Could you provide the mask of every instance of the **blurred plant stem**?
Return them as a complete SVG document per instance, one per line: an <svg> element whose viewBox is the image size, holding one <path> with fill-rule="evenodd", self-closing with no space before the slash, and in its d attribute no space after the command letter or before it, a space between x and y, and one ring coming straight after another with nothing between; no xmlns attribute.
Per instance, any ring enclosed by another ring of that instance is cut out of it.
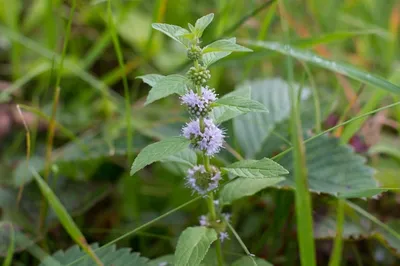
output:
<svg viewBox="0 0 400 266"><path fill-rule="evenodd" d="M290 89L291 112L290 121L290 129L291 141L293 145L294 169L295 183L296 187L295 192L295 200L297 227L297 235L299 244L301 265L306 266L315 266L316 264L315 247L313 229L312 208L311 198L308 186L308 174L306 162L305 145L304 145L300 114L300 108L298 98L298 91L293 87L294 71L293 59L289 56L287 56L287 78ZM286 21L282 15L282 10L284 6L284 0L279 1L279 9L281 16L281 24L285 37L286 43L290 43L289 29Z"/></svg>
<svg viewBox="0 0 400 266"><path fill-rule="evenodd" d="M49 177L52 161L52 153L54 136L55 132L57 107L58 107L60 94L61 90L60 83L63 70L64 58L65 60L71 30L72 22L76 6L76 0L73 0L72 3L65 35L64 43L56 79L55 90L53 98L52 109L48 130L46 146L46 156L44 174L44 179L47 184ZM39 227L39 232L44 234L46 225L46 219L48 211L48 203L43 195L42 197L40 210Z"/></svg>
<svg viewBox="0 0 400 266"><path fill-rule="evenodd" d="M214 222L217 220L217 216L214 203L214 196L212 191L208 193L207 202L208 208L210 215L211 220ZM221 239L220 241L219 237L216 241L216 252L218 263L219 266L223 266L224 265L224 261L222 253Z"/></svg>

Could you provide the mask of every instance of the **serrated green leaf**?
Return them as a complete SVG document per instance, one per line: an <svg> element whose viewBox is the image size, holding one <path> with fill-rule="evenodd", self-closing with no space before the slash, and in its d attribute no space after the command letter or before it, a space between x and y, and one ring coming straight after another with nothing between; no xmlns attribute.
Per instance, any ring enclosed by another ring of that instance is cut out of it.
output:
<svg viewBox="0 0 400 266"><path fill-rule="evenodd" d="M243 46L237 44L228 39L221 39L223 40L218 40L208 45L203 48L203 54L209 53L212 52L252 52L252 50Z"/></svg>
<svg viewBox="0 0 400 266"><path fill-rule="evenodd" d="M175 93L181 95L182 95L186 92L187 88L188 79L184 76L175 74L161 78L149 92L145 105L147 105L155 101Z"/></svg>
<svg viewBox="0 0 400 266"><path fill-rule="evenodd" d="M167 24L163 23L153 23L152 25L153 29L155 29L163 33L171 38L187 47L189 46L189 40L188 40L181 36L189 33L189 31L181 27L174 25Z"/></svg>
<svg viewBox="0 0 400 266"><path fill-rule="evenodd" d="M268 111L264 105L257 101L249 99L244 97L236 96L231 96L227 97L224 97L219 99L214 103L217 105L223 105L229 108L244 114L251 112L268 112Z"/></svg>
<svg viewBox="0 0 400 266"><path fill-rule="evenodd" d="M117 249L115 245L111 245L106 247L99 248L98 244L92 244L91 247L104 265L123 266L147 266L148 260L147 258L141 257L139 253L132 253L130 248L123 248ZM60 265L65 266L70 265L72 262L74 266L96 266L97 264L90 259L79 247L75 245L65 251L60 250L53 254L52 256L45 259L42 262L39 266L55 266L54 261L58 261Z"/></svg>
<svg viewBox="0 0 400 266"><path fill-rule="evenodd" d="M196 33L197 38L200 38L202 35L204 31L212 21L214 17L214 15L215 14L211 13L198 19L195 24L195 29L194 29Z"/></svg>
<svg viewBox="0 0 400 266"><path fill-rule="evenodd" d="M340 194L344 197L347 196L354 197L353 193L377 188L377 182L373 179L374 170L365 164L366 159L356 154L349 146L340 144L339 140L335 138L324 135L311 141L306 144L306 160L308 172L309 189L313 191L327 193L335 195ZM287 169L290 173L284 182L280 185L295 186L293 174L293 160L292 153L288 153L279 160L280 164Z"/></svg>
<svg viewBox="0 0 400 266"><path fill-rule="evenodd" d="M267 79L265 80L258 80L246 82L242 85L240 87L246 86L251 87L252 99L261 103L269 110L269 113L251 113L238 117L233 120L234 133L239 145L244 152L246 158L253 158L262 150L267 139L278 124L288 119L290 112L289 88L287 83L280 79ZM303 88L303 91L301 99L307 99L310 94L308 88ZM297 84L293 84L293 88L298 88Z"/></svg>
<svg viewBox="0 0 400 266"><path fill-rule="evenodd" d="M239 110L234 108L230 108L229 106L220 105L222 106L215 106L212 110L210 116L217 124L220 123L227 121L233 118L242 114L244 114ZM245 87L238 89L231 92L221 97L221 99L233 96L239 96L243 98L250 99L251 97L251 88L249 87Z"/></svg>
<svg viewBox="0 0 400 266"><path fill-rule="evenodd" d="M273 266L272 264L260 258L256 257L243 256L243 257L235 261L231 266Z"/></svg>
<svg viewBox="0 0 400 266"><path fill-rule="evenodd" d="M287 170L277 163L272 160L267 158L264 158L260 160L245 160L239 161L227 166L222 168L223 169L236 176L251 178L259 179L260 178L267 178L278 177L289 173Z"/></svg>
<svg viewBox="0 0 400 266"><path fill-rule="evenodd" d="M251 178L239 177L231 182L224 186L220 193L219 199L223 205L227 205L231 203L236 200L246 196L250 196L268 187L273 186L280 182L284 180L284 178L269 178L257 179Z"/></svg>
<svg viewBox="0 0 400 266"><path fill-rule="evenodd" d="M219 60L231 54L233 52L209 52L211 53L204 54L202 57L203 64L207 67L208 67Z"/></svg>
<svg viewBox="0 0 400 266"><path fill-rule="evenodd" d="M336 62L319 56L309 51L305 50L298 49L292 46L275 42L251 41L247 41L246 44L259 48L262 48L279 52L296 58L319 66L327 69L350 77L360 81L364 83L369 84L378 88L381 88L394 93L400 94L400 87L376 75L371 74L363 70L358 69L353 66L340 62Z"/></svg>
<svg viewBox="0 0 400 266"><path fill-rule="evenodd" d="M140 76L136 77L139 78L143 80L143 82L144 82L152 87L154 87L157 82L161 80L161 79L165 77L165 76L157 74L149 74L147 75Z"/></svg>
<svg viewBox="0 0 400 266"><path fill-rule="evenodd" d="M175 254L175 266L195 266L199 265L205 256L210 246L217 238L217 234L214 229L203 227L190 227L183 231L179 238L176 249Z"/></svg>
<svg viewBox="0 0 400 266"><path fill-rule="evenodd" d="M138 155L134 161L132 165L130 174L132 175L144 167L154 162L163 160L186 149L190 145L190 140L183 137L171 137L149 145L142 150Z"/></svg>
<svg viewBox="0 0 400 266"><path fill-rule="evenodd" d="M204 54L203 53L202 60L204 65L208 67L212 64L225 57L231 54L233 52L227 52L223 51L225 52L211 52ZM228 41L234 44L236 43L236 38L225 39Z"/></svg>
<svg viewBox="0 0 400 266"><path fill-rule="evenodd" d="M161 161L166 162L174 162L183 165L187 167L192 167L197 164L197 156L195 152L192 149L188 148L176 154L172 155L168 157L164 160Z"/></svg>

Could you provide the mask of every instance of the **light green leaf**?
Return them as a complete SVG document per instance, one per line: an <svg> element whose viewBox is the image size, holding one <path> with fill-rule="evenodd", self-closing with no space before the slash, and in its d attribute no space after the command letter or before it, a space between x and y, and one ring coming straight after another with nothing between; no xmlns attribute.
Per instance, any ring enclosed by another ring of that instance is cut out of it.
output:
<svg viewBox="0 0 400 266"><path fill-rule="evenodd" d="M144 82L152 87L154 87L157 82L161 80L161 79L165 77L165 76L157 74L149 74L147 75L140 76L136 77L139 78L143 80L143 82Z"/></svg>
<svg viewBox="0 0 400 266"><path fill-rule="evenodd" d="M211 53L204 54L202 57L203 64L207 67L208 67L212 64L225 57L231 54L233 52L209 52Z"/></svg>
<svg viewBox="0 0 400 266"><path fill-rule="evenodd" d="M215 14L211 13L198 19L195 24L195 29L196 35L199 39L201 37L204 31L212 21L214 17L214 15Z"/></svg>
<svg viewBox="0 0 400 266"><path fill-rule="evenodd" d="M161 23L153 23L152 26L155 29L165 34L171 38L187 47L189 46L189 40L188 40L181 36L189 33L189 31L181 27L174 25L167 24Z"/></svg>
<svg viewBox="0 0 400 266"><path fill-rule="evenodd" d="M213 108L210 117L217 123L222 123L242 114L243 114L241 111L235 108L230 108L229 106L221 105L220 106L216 106ZM231 92L223 96L221 99L226 98L233 96L239 96L243 98L250 99L251 97L251 88L249 87L243 87L245 88L238 89Z"/></svg>
<svg viewBox="0 0 400 266"><path fill-rule="evenodd" d="M234 262L233 263L231 266L273 266L272 264L260 258L256 257L242 256L244 257L242 257Z"/></svg>
<svg viewBox="0 0 400 266"><path fill-rule="evenodd" d="M264 112L260 113L251 113L238 117L233 120L234 133L239 145L242 149L246 158L254 158L264 147L264 143L278 124L288 119L290 111L289 87L287 83L280 79L268 79L264 80L258 80L246 82L239 87L251 87L252 99L261 103L269 110L269 113ZM308 88L303 88L302 98L303 100L308 98L310 94ZM298 88L297 84L293 84L294 88Z"/></svg>
<svg viewBox="0 0 400 266"><path fill-rule="evenodd" d="M148 259L144 257L140 257L140 253L132 253L130 248L121 248L117 249L115 245L111 245L106 247L99 248L98 244L92 244L91 247L104 265L123 266L148 266ZM65 251L61 250L56 252L52 256L45 258L39 266L55 266L54 261L60 262L58 263L63 266L72 264L75 266L96 266L96 264L88 257L85 254L78 246L73 246ZM78 261L78 259L82 259Z"/></svg>
<svg viewBox="0 0 400 266"><path fill-rule="evenodd" d="M252 50L250 49L237 44L228 39L223 39L214 42L206 46L203 50L203 54L214 52L252 52Z"/></svg>
<svg viewBox="0 0 400 266"><path fill-rule="evenodd" d="M185 76L174 74L162 78L159 80L157 82L154 86L150 91L146 101L144 105L147 105L155 101L175 93L181 95L182 95L186 92L188 80Z"/></svg>
<svg viewBox="0 0 400 266"><path fill-rule="evenodd" d="M239 112L243 114L251 112L268 112L268 111L264 105L257 101L249 99L244 97L238 96L228 96L230 97L225 97L217 100L215 103L217 105L223 105L229 108Z"/></svg>
<svg viewBox="0 0 400 266"><path fill-rule="evenodd" d="M148 266L158 266L163 265L168 266L172 266L174 261L174 255L172 254L168 254L170 255L165 255L152 260L148 262Z"/></svg>
<svg viewBox="0 0 400 266"><path fill-rule="evenodd" d="M314 139L306 144L306 160L308 172L309 189L316 192L321 192L336 195L339 193L342 197L353 197L361 191L369 190L377 188L377 183L373 177L374 172L372 168L368 167L365 163L365 158L358 155L348 146L340 144L338 139L324 135ZM291 152L284 155L278 162L290 172L284 183L279 185L295 187L293 172L293 158Z"/></svg>
<svg viewBox="0 0 400 266"><path fill-rule="evenodd" d="M221 51L219 52L211 52L204 54L203 53L202 60L204 65L207 66L207 67L221 59L231 54L233 52ZM236 44L236 38L229 38L231 39L226 39L226 41Z"/></svg>
<svg viewBox="0 0 400 266"><path fill-rule="evenodd" d="M180 152L186 149L190 145L190 140L183 137L171 137L152 144L147 146L140 152L134 161L132 165L130 174L132 175L144 167L154 162L164 160L170 156Z"/></svg>
<svg viewBox="0 0 400 266"><path fill-rule="evenodd" d="M164 160L161 161L166 162L174 162L183 165L187 167L192 167L197 164L197 156L195 152L191 149L190 148L186 148L186 149L176 154L172 155L168 157Z"/></svg>
<svg viewBox="0 0 400 266"><path fill-rule="evenodd" d="M179 238L176 249L175 254L175 266L195 266L199 265L205 256L211 244L217 239L217 235L214 229L203 227L190 227L183 231Z"/></svg>
<svg viewBox="0 0 400 266"><path fill-rule="evenodd" d="M347 64L326 59L306 50L298 49L292 46L275 42L251 41L247 41L246 43L255 47L260 48L264 48L270 50L276 51L293 57L303 61L308 62L338 73L351 77L364 83L369 84L378 88L381 88L394 93L400 94L400 87L393 84L379 76L371 74L363 70L358 69L353 66Z"/></svg>
<svg viewBox="0 0 400 266"><path fill-rule="evenodd" d="M250 196L268 187L273 186L280 182L284 180L284 178L269 178L257 179L251 178L239 177L231 182L224 186L220 193L220 198L219 198L223 205L227 205L231 203L236 200L246 196Z"/></svg>
<svg viewBox="0 0 400 266"><path fill-rule="evenodd" d="M272 160L267 158L264 158L260 160L245 160L239 161L227 166L222 168L223 169L236 176L252 178L258 179L261 178L267 178L278 177L289 173L287 170L277 163Z"/></svg>

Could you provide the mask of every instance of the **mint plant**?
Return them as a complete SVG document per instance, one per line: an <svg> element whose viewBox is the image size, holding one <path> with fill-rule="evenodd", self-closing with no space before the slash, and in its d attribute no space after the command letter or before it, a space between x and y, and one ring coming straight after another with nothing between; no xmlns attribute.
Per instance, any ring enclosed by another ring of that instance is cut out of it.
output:
<svg viewBox="0 0 400 266"><path fill-rule="evenodd" d="M228 230L231 214L222 212L224 205L228 205L234 200L253 194L283 179L279 176L289 173L278 164L266 158L259 160L243 160L221 168L211 164L211 160L224 148L225 131L219 124L247 112L267 112L266 108L260 103L245 97L234 94L228 95L219 99L215 89L206 85L211 78L210 65L234 52L251 52L251 50L236 43L236 38L218 40L204 47L200 47L202 34L213 19L214 15L210 14L197 20L195 25L188 24L189 29L185 29L175 25L155 23L153 28L165 34L181 44L186 48L187 57L193 64L184 75L176 74L165 76L154 74L141 76L142 80L152 87L147 98L146 104L173 94L178 94L182 105L187 109L190 119L182 129L181 136L164 139L148 146L141 151L134 161L131 170L131 176L147 165L157 161L168 160L169 156L175 155L189 148L197 153L197 164L189 168L184 179L186 187L196 194L204 198L208 207L208 213L200 216L199 222L200 226L186 229L180 237L176 248L174 265L199 265L206 254L211 244L215 241L216 256L219 265L225 265L224 261L221 243L232 237ZM228 172L233 179L227 178Z"/></svg>

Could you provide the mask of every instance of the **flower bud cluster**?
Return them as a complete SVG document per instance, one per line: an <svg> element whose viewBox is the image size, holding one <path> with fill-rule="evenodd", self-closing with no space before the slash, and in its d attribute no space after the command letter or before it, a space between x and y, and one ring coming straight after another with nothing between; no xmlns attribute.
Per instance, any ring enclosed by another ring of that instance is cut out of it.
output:
<svg viewBox="0 0 400 266"><path fill-rule="evenodd" d="M192 45L191 47L187 49L187 56L189 60L194 61L201 61L202 57L202 50L199 46L195 45Z"/></svg>
<svg viewBox="0 0 400 266"><path fill-rule="evenodd" d="M219 170L215 167L211 167L211 171L207 172L204 165L197 165L188 170L188 174L186 177L186 186L190 188L195 192L201 195L204 195L209 192L217 188L221 179L221 174Z"/></svg>
<svg viewBox="0 0 400 266"><path fill-rule="evenodd" d="M211 77L210 71L207 68L207 67L200 64L195 65L197 66L193 66L188 70L187 75L187 76L192 82L195 86L204 86L208 81Z"/></svg>

